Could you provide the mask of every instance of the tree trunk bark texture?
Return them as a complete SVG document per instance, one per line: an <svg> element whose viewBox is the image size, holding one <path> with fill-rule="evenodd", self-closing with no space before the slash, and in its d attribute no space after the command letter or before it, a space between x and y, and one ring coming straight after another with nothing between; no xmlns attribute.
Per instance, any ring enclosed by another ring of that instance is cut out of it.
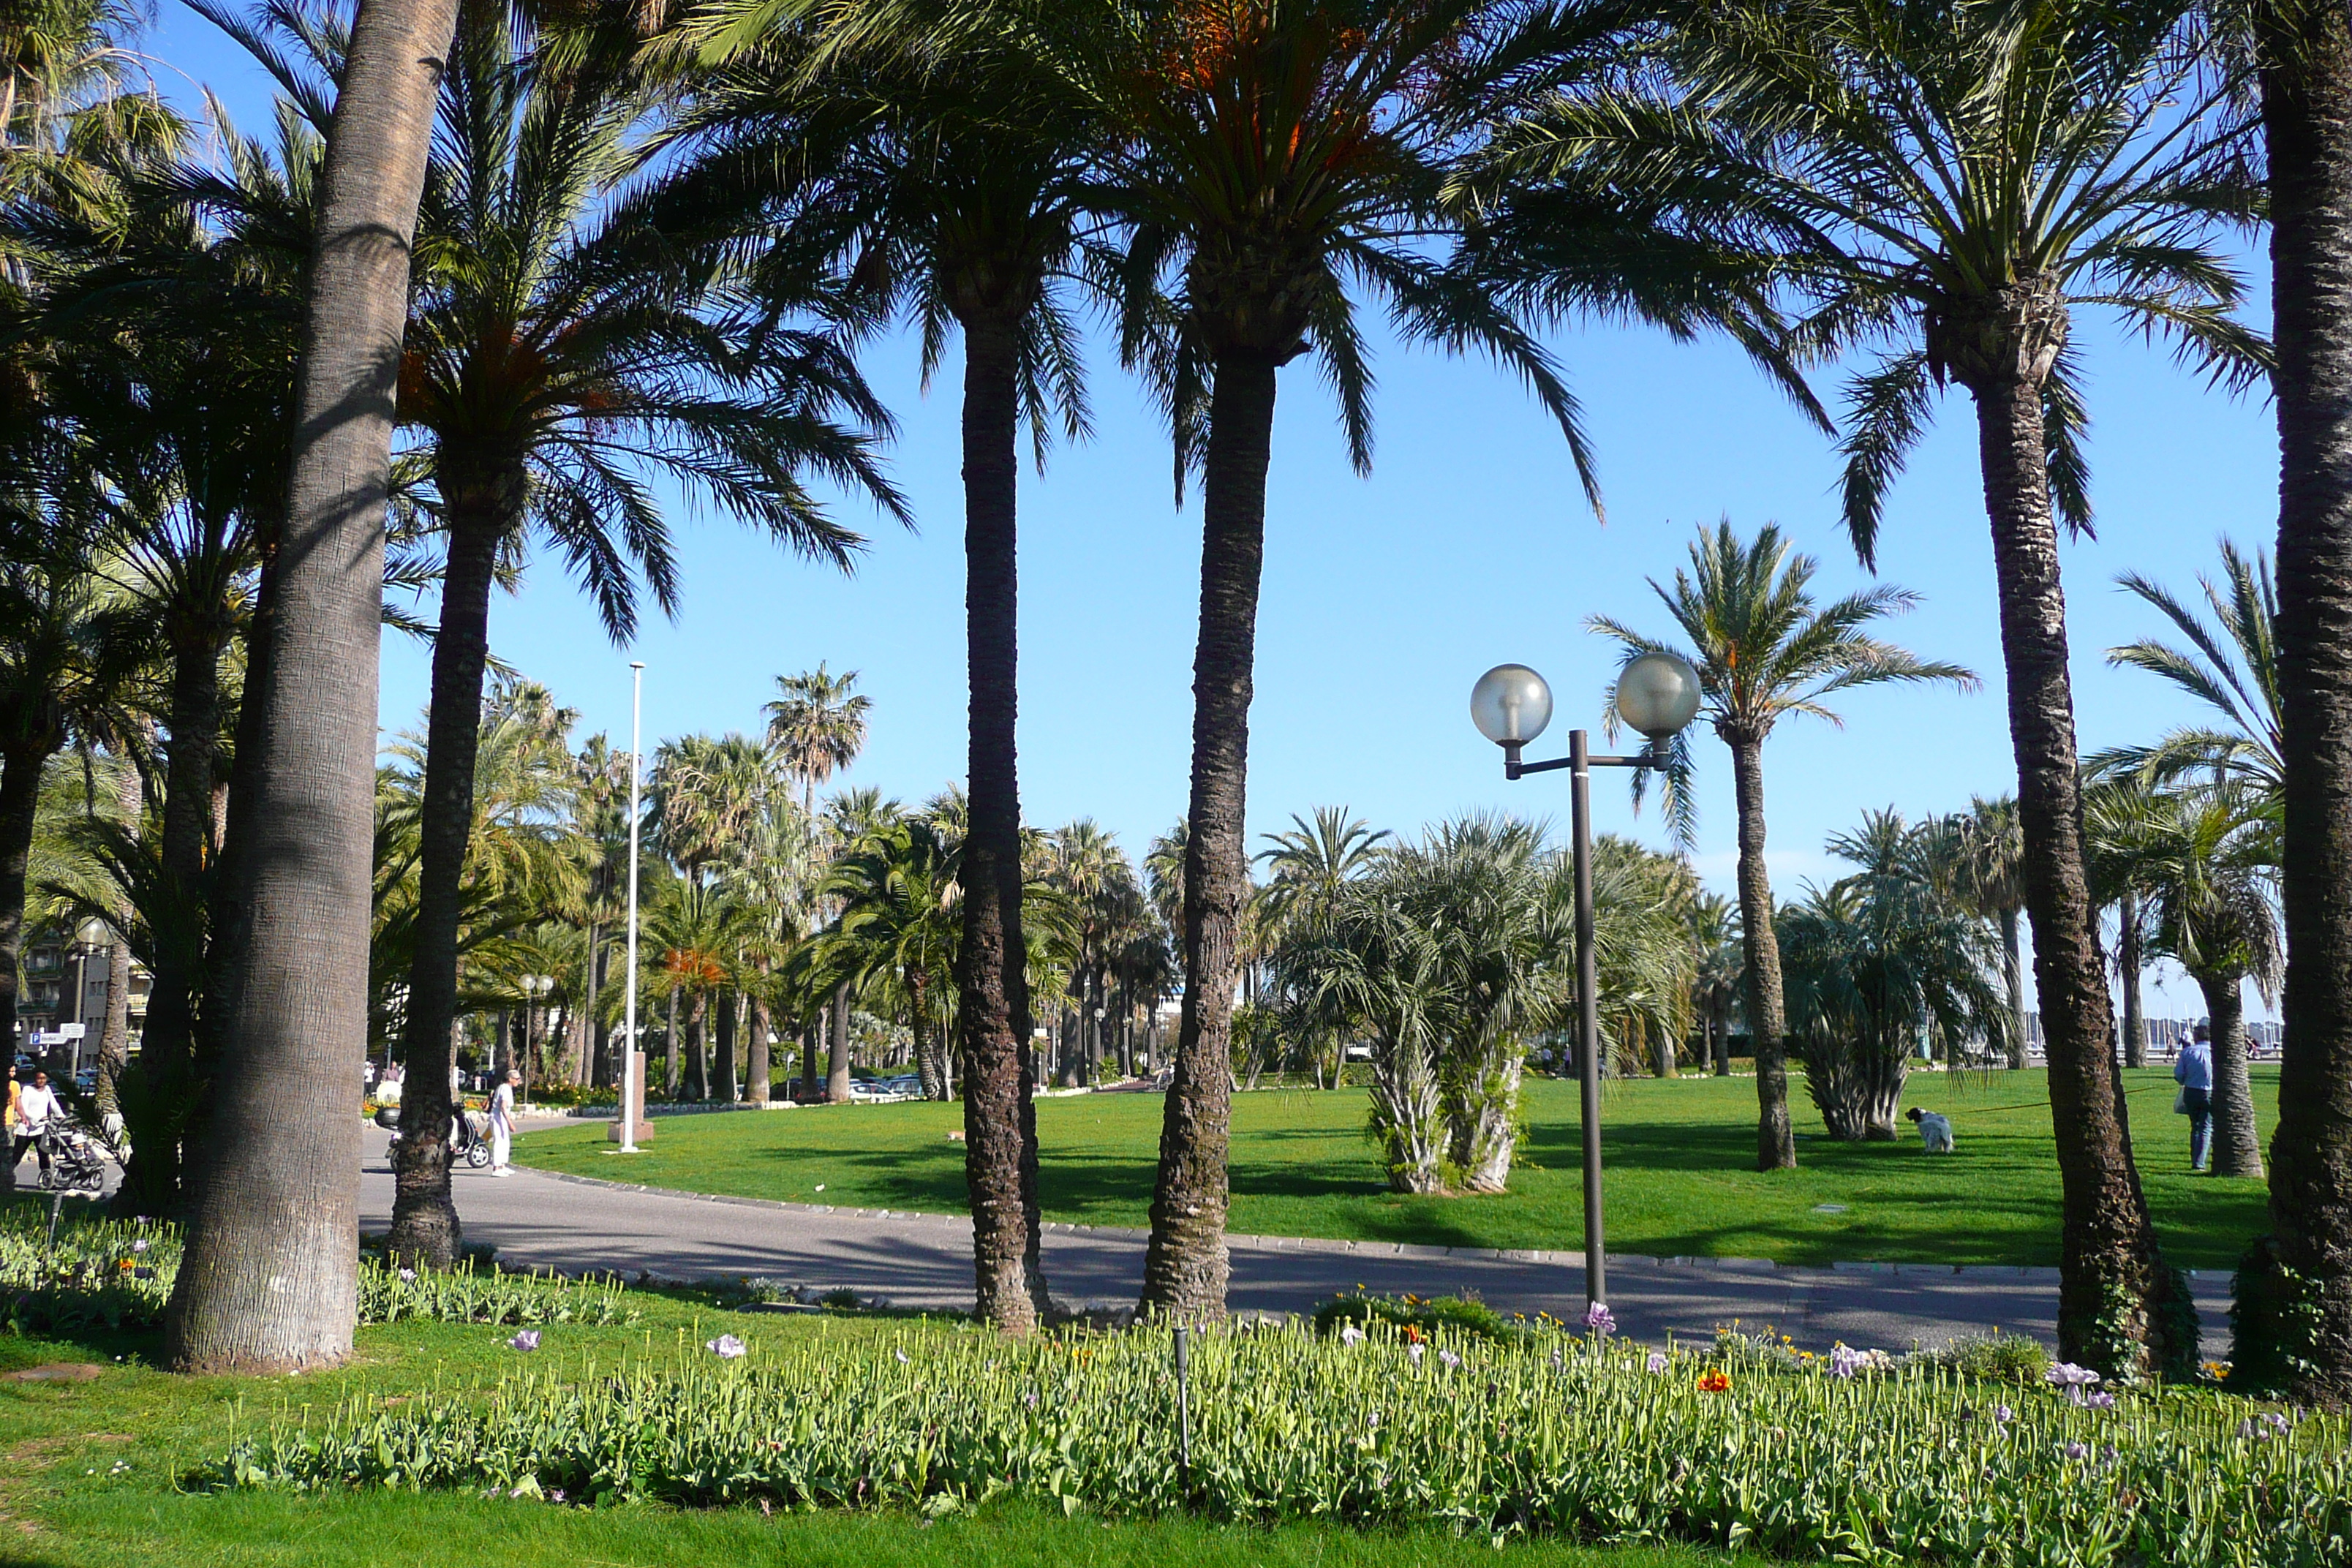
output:
<svg viewBox="0 0 2352 1568"><path fill-rule="evenodd" d="M738 1035L742 1015L738 993L730 988L721 993L719 1001L710 1098L721 1104L732 1105L738 1101L739 1056Z"/></svg>
<svg viewBox="0 0 2352 1568"><path fill-rule="evenodd" d="M1228 1149L1232 1082L1231 1030L1244 901L1249 889L1244 829L1249 709L1253 694L1255 616L1263 563L1265 486L1276 391L1276 359L1255 353L1225 353L1216 363L1203 479L1203 547L1183 907L1184 993L1173 1079L1168 1090L1140 1305L1185 1323L1223 1319L1230 1267L1224 1235L1229 1197Z"/></svg>
<svg viewBox="0 0 2352 1568"><path fill-rule="evenodd" d="M832 1103L847 1103L851 1098L850 998L846 984L835 988L827 1010L829 1054L829 1068L826 1084L826 1100Z"/></svg>
<svg viewBox="0 0 2352 1568"><path fill-rule="evenodd" d="M104 1129L111 1138L121 1131L120 1084L128 1064L129 995L133 961L129 943L119 935L109 946L107 1007L99 1047L96 1101ZM142 774L128 756L119 756L118 808L129 834L135 837L141 832L145 807ZM135 913L126 898L118 904L118 917L126 931Z"/></svg>
<svg viewBox="0 0 2352 1568"><path fill-rule="evenodd" d="M686 1065L682 1098L692 1102L705 1102L712 1098L708 1072L708 1047L706 1023L708 1009L708 994L698 988L688 997L686 1023Z"/></svg>
<svg viewBox="0 0 2352 1568"><path fill-rule="evenodd" d="M41 774L47 762L62 742L61 731L52 731L23 742L12 744L0 753L0 1042L13 1061L18 1040L17 1015L24 932L24 918L30 852L36 827Z"/></svg>
<svg viewBox="0 0 2352 1568"><path fill-rule="evenodd" d="M1797 1163L1788 1101L1782 975L1774 922L1775 910L1765 857L1766 835L1760 735L1725 734L1733 754L1739 849L1737 877L1740 905L1747 1007L1759 1096L1758 1167L1760 1172L1794 1168Z"/></svg>
<svg viewBox="0 0 2352 1568"><path fill-rule="evenodd" d="M458 1255L463 1235L451 1194L449 1138L454 1110L448 1083L452 1067L465 864L470 841L488 647L488 614L499 542L510 520L492 480L464 467L445 447L441 467L450 523L433 667L419 825L418 890L405 1020L399 1057L405 1067L398 1142L394 1150L394 1203L387 1251L415 1267L448 1268Z"/></svg>
<svg viewBox="0 0 2352 1568"><path fill-rule="evenodd" d="M2211 1171L2215 1175L2261 1179L2264 1174L2254 1113L2243 1016L2242 975L2215 973L2194 975L2207 1005L2213 1071Z"/></svg>
<svg viewBox="0 0 2352 1568"><path fill-rule="evenodd" d="M772 1101L772 1051L769 1038L771 1022L766 1003L758 991L749 994L745 1008L748 1021L749 1039L745 1056L745 1098L752 1106L763 1108Z"/></svg>
<svg viewBox="0 0 2352 1568"><path fill-rule="evenodd" d="M409 251L443 66L455 21L455 0L365 0L356 17L320 183L317 229L296 401L287 523L275 566L273 645L262 683L246 697L258 706L252 828L233 917L242 923L225 1035L233 1041L210 1100L206 1163L167 1321L167 1359L176 1369L216 1373L282 1372L340 1363L350 1354L356 1315L360 1127L351 1100L366 1048L383 514L398 368L408 300Z"/></svg>
<svg viewBox="0 0 2352 1568"><path fill-rule="evenodd" d="M2275 391L2281 453L2277 635L2285 780L2282 903L2287 936L2279 1122L2269 1159L2272 1245L2299 1299L2291 1383L2296 1396L2316 1404L2352 1404L2352 37L2343 7L2311 6L2273 23L2263 83L2271 202Z"/></svg>
<svg viewBox="0 0 2352 1568"><path fill-rule="evenodd" d="M2114 1374L2179 1369L2196 1347L2168 1342L2168 1325L2179 1321L2133 1159L2115 1069L2109 994L2085 870L2078 765L2056 533L2051 508L2040 387L2064 334L2063 303L2053 280L2042 278L2005 289L1966 323L1996 347L1965 360L1958 371L1976 397L1984 492L1992 531L2011 728L2019 773L2019 811L2024 844L2024 887L2063 1196L2059 1344L2064 1357Z"/></svg>
<svg viewBox="0 0 2352 1568"><path fill-rule="evenodd" d="M2122 998L2121 1006L2125 1066L2133 1069L2147 1066L2147 1045L2141 982L2145 963L2137 896L2127 889L2119 898L2118 967Z"/></svg>

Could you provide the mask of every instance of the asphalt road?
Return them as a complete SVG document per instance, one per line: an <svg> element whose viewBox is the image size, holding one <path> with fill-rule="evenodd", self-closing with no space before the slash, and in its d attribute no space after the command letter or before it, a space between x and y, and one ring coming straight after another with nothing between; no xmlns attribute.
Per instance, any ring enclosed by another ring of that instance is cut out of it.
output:
<svg viewBox="0 0 2352 1568"><path fill-rule="evenodd" d="M467 1240L493 1244L506 1263L677 1279L763 1277L823 1290L844 1287L904 1307L970 1308L972 1300L971 1227L965 1218L698 1196L520 1169L505 1179L462 1168L454 1174L457 1205ZM2054 1342L2056 1269L1856 1264L1811 1269L1742 1259L1665 1259L1611 1256L1609 1300L1622 1332L1647 1341L1709 1336L1718 1324L1768 1325L1816 1350L1837 1342L1898 1351L1995 1329ZM1499 1310L1580 1320L1585 1310L1582 1253L1518 1252L1238 1236L1230 1238L1234 1310L1297 1312L1357 1285L1376 1293L1454 1294L1471 1290ZM1140 1287L1144 1232L1053 1225L1045 1238L1045 1265L1053 1297L1075 1306L1129 1306ZM369 1127L362 1185L362 1226L378 1232L389 1225L393 1191L383 1131ZM2228 1277L2212 1271L2192 1276L2209 1347L2227 1336Z"/></svg>

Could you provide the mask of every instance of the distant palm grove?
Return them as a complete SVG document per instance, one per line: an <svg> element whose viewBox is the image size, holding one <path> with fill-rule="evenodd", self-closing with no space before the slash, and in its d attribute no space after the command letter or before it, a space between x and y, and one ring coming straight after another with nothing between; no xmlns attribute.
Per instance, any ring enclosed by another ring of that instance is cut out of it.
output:
<svg viewBox="0 0 2352 1568"><path fill-rule="evenodd" d="M2304 0L714 0L516 8L472 0L189 0L277 85L266 128L163 96L118 0L24 0L0 27L0 1031L14 1042L26 942L79 931L153 977L136 1055L119 1016L101 1029L95 1106L128 1156L122 1206L185 1223L167 1352L182 1371L293 1370L341 1361L353 1344L362 1061L404 1068L391 1250L419 1268L460 1256L447 1137L457 1059L518 1061L543 1093L602 1091L616 1076L632 776L644 778L640 1017L657 1098L845 1100L860 1068L962 1101L979 1313L1020 1336L1044 1313L1034 1095L1137 1074L1166 1105L1140 1307L1181 1322L1225 1315L1229 1097L1265 1078L1369 1086L1374 1157L1399 1191L1500 1190L1515 1163L1522 1075L1564 1063L1575 1002L1562 847L1508 817L1375 826L1306 801L1285 832L1245 838L1247 741L1277 390L1324 385L1359 469L1373 462L1367 312L1410 342L1490 360L1540 404L1599 509L1588 434L1550 337L1600 317L1730 339L1843 458L1842 526L1872 566L1891 488L1934 417L1975 416L2003 667L1971 672L1882 637L1915 596L1891 584L1831 603L1780 529L1738 513L1659 565L1657 606L1589 626L1626 655L1672 648L1699 670L1706 704L1653 788L1687 846L1696 771L1727 763L1738 816L1737 899L1703 892L1683 857L1612 839L1598 846L1599 1011L1612 1070L1754 1072L1759 1180L1792 1164L1791 1065L1835 1138L1891 1137L1906 1069L2022 1065L2029 951L2063 1193L2062 1352L2116 1377L2182 1371L2199 1353L2195 1312L2148 1220L2115 1066L2145 1045L2138 975L2163 958L2199 985L2216 1031L2216 1169L2268 1180L2271 1226L2240 1269L2234 1374L2323 1403L2352 1397L2352 18ZM911 337L927 375L960 373L971 719L964 785L920 804L832 787L880 715L840 669L781 676L765 712L633 758L491 657L493 608L536 571L568 574L619 644L681 602L673 518L682 501L743 521L817 570L852 571L864 546L840 506L911 523L869 368ZM1090 329L1165 415L1176 494L1203 530L1188 809L1137 861L1091 823L1025 823L1018 786L1017 470L1088 433ZM2268 397L2281 437L2276 542L2229 545L2201 584L2132 576L2148 635L2106 656L2188 692L2210 722L2097 757L2078 749L2058 539L2092 519L2082 315L2137 328L2221 395ZM1848 869L1827 886L1775 889L1766 873L1770 736L1883 681L1988 688L2007 701L2017 787L1948 818L1872 811L1828 846ZM2261 1148L2240 1046L2248 983L2283 1008L2281 1121ZM415 731L380 736L376 663L384 636L431 639L432 703ZM2254 245L2270 255L2266 312L2237 266Z"/></svg>

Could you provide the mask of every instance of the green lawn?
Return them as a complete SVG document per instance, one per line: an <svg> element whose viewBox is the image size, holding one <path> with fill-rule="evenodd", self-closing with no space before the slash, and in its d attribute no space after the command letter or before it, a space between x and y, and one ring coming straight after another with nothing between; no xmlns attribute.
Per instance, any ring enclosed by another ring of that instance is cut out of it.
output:
<svg viewBox="0 0 2352 1568"><path fill-rule="evenodd" d="M95 1382L69 1384L0 1382L0 1568L436 1568L485 1563L511 1568L740 1568L751 1563L830 1568L1466 1568L1497 1560L1484 1540L1358 1532L1340 1528L1234 1529L1179 1520L1111 1524L1012 1506L937 1523L900 1514L682 1512L655 1506L595 1510L442 1494L215 1494L174 1486L174 1478L219 1454L236 1421L264 1422L278 1410L493 1379L517 1363L508 1329L406 1323L361 1331L361 1363L344 1371L289 1380L177 1379L141 1366L159 1350L150 1335L58 1342L0 1337L0 1374L45 1363L97 1363L106 1369ZM611 1361L629 1352L663 1353L728 1329L761 1339L902 1331L903 1322L715 1312L632 1292L646 1319L632 1328L550 1328L545 1353ZM1733 1568L1736 1559L1688 1550L1597 1551L1537 1542L1512 1546L1506 1561L1521 1568Z"/></svg>
<svg viewBox="0 0 2352 1568"><path fill-rule="evenodd" d="M1873 1260L2053 1266L2058 1261L2058 1186L2043 1074L2030 1070L1972 1082L1921 1074L1906 1099L1953 1117L1958 1152L1930 1159L1911 1137L1894 1144L1846 1146L1827 1140L1799 1079L1792 1088L1801 1169L1766 1176L1753 1172L1755 1089L1751 1079L1633 1080L1611 1087L1604 1110L1611 1249L1633 1254L1764 1258L1790 1263ZM1362 1092L1269 1091L1235 1097L1231 1155L1235 1232L1499 1247L1575 1248L1582 1244L1575 1086L1536 1080L1528 1094L1528 1144L1507 1195L1412 1199L1385 1191L1365 1138ZM521 1163L549 1169L702 1192L850 1206L952 1213L966 1206L960 1106L911 1103L661 1119L647 1152L625 1160L610 1153L603 1122L536 1133L517 1147ZM1044 1205L1049 1219L1097 1225L1146 1225L1163 1099L1126 1093L1045 1100L1038 1104ZM2184 1120L2173 1116L2168 1069L2126 1075L2141 1170L2168 1256L2190 1268L2227 1268L2266 1223L2263 1184L2189 1174ZM2276 1069L2258 1068L2254 1083L2265 1145L2274 1117Z"/></svg>

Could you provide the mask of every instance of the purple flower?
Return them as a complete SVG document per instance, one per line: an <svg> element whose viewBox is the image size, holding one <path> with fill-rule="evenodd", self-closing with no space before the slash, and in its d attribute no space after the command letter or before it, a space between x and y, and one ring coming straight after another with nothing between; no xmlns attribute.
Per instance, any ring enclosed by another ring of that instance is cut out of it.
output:
<svg viewBox="0 0 2352 1568"><path fill-rule="evenodd" d="M1866 1358L1863 1353L1840 1342L1834 1345L1828 1362L1828 1368L1832 1375L1843 1380L1852 1380Z"/></svg>
<svg viewBox="0 0 2352 1568"><path fill-rule="evenodd" d="M2005 1404L1998 1404L1994 1410L1994 1421L2000 1425L2006 1425L2014 1419L2015 1413L2012 1408Z"/></svg>
<svg viewBox="0 0 2352 1568"><path fill-rule="evenodd" d="M132 1241L131 1249L134 1253L142 1253L148 1250L151 1245L150 1241L144 1237Z"/></svg>
<svg viewBox="0 0 2352 1568"><path fill-rule="evenodd" d="M2090 1451L2086 1445L2080 1442L2071 1442L2066 1445L2064 1452L2065 1458L2071 1461L2081 1461L2087 1458Z"/></svg>
<svg viewBox="0 0 2352 1568"><path fill-rule="evenodd" d="M722 1360L739 1359L746 1354L745 1342L732 1333L725 1333L706 1343L706 1349Z"/></svg>
<svg viewBox="0 0 2352 1568"><path fill-rule="evenodd" d="M1605 1303L1595 1302L1591 1305L1585 1317L1585 1326L1588 1333L1599 1337L1605 1337L1615 1332L1617 1326L1612 1311Z"/></svg>
<svg viewBox="0 0 2352 1568"><path fill-rule="evenodd" d="M541 1344L541 1332L536 1330L526 1329L520 1331L508 1342L510 1347L519 1352L534 1352Z"/></svg>
<svg viewBox="0 0 2352 1568"><path fill-rule="evenodd" d="M2084 1396L2081 1402L2090 1408L2105 1409L2113 1408L2116 1403L2114 1394L2104 1390L2096 1390Z"/></svg>
<svg viewBox="0 0 2352 1568"><path fill-rule="evenodd" d="M551 1489L545 1493L546 1500L552 1504L561 1505L566 1501L566 1494L562 1489Z"/></svg>
<svg viewBox="0 0 2352 1568"><path fill-rule="evenodd" d="M1450 1371L1457 1369L1462 1365L1462 1358L1448 1349L1441 1349L1438 1353L1439 1361L1444 1367Z"/></svg>
<svg viewBox="0 0 2352 1568"><path fill-rule="evenodd" d="M1031 1410L1034 1410L1039 1403L1037 1394L1033 1390L1024 1394L1024 1406Z"/></svg>
<svg viewBox="0 0 2352 1568"><path fill-rule="evenodd" d="M2101 1375L2094 1370L2069 1363L2053 1363L2045 1374L2046 1381L2055 1388L2063 1389L2074 1403L2081 1405L2087 1403L2087 1392L2102 1381Z"/></svg>
<svg viewBox="0 0 2352 1568"><path fill-rule="evenodd" d="M2273 1426L2275 1431L2282 1435L2285 1435L2292 1430L2293 1423L2284 1413L2272 1412L2264 1415L2263 1419Z"/></svg>
<svg viewBox="0 0 2352 1568"><path fill-rule="evenodd" d="M1648 1355L1646 1363L1647 1371L1653 1374L1662 1374L1669 1370L1669 1358L1664 1352L1653 1351Z"/></svg>

